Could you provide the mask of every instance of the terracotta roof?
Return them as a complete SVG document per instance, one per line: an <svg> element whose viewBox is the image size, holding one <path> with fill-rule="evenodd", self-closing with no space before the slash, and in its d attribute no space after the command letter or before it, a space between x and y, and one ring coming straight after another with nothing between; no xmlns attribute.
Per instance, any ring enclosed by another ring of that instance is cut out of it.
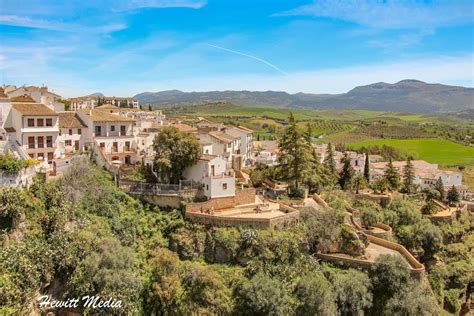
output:
<svg viewBox="0 0 474 316"><path fill-rule="evenodd" d="M59 127L62 128L83 128L87 127L78 116L75 112L59 112Z"/></svg>
<svg viewBox="0 0 474 316"><path fill-rule="evenodd" d="M18 102L27 103L31 102L32 103L36 102L35 100L31 98L31 96L24 94L26 95L23 95L11 98L11 102Z"/></svg>
<svg viewBox="0 0 474 316"><path fill-rule="evenodd" d="M243 131L244 132L249 133L253 133L253 130L250 129L243 126L238 126L237 128Z"/></svg>
<svg viewBox="0 0 474 316"><path fill-rule="evenodd" d="M210 161L218 157L219 156L214 155L202 154L199 159L199 160Z"/></svg>
<svg viewBox="0 0 474 316"><path fill-rule="evenodd" d="M193 127L186 124L178 123L173 123L166 126L171 126L176 128L182 132L193 132L197 131L197 129Z"/></svg>
<svg viewBox="0 0 474 316"><path fill-rule="evenodd" d="M118 109L120 108L111 104L102 104L104 105L97 106L95 109L99 110L104 109Z"/></svg>
<svg viewBox="0 0 474 316"><path fill-rule="evenodd" d="M225 134L226 134L236 139L240 139L240 135L234 132L227 130L226 129Z"/></svg>
<svg viewBox="0 0 474 316"><path fill-rule="evenodd" d="M8 98L8 97L5 93L3 88L0 88L0 98Z"/></svg>
<svg viewBox="0 0 474 316"><path fill-rule="evenodd" d="M58 116L58 114L54 111L45 105L37 103L13 103L12 106L13 108L21 113L26 116Z"/></svg>
<svg viewBox="0 0 474 316"><path fill-rule="evenodd" d="M204 145L212 145L212 142L201 139L198 139L199 143L199 144Z"/></svg>
<svg viewBox="0 0 474 316"><path fill-rule="evenodd" d="M83 112L87 115L91 117L92 121L99 122L109 121L112 122L132 122L136 121L134 119L118 115L109 113L104 111L96 110L92 109L94 110L80 110Z"/></svg>
<svg viewBox="0 0 474 316"><path fill-rule="evenodd" d="M415 168L418 167L427 167L432 165L434 165L423 160L412 160L411 162ZM375 168L385 168L388 163L389 162L374 162L370 164ZM392 163L394 167L398 168L402 168L406 165L406 161L393 161Z"/></svg>
<svg viewBox="0 0 474 316"><path fill-rule="evenodd" d="M214 138L225 143L228 143L233 142L233 139L229 138L229 136L226 137L226 135L220 132L211 131L210 133L209 131L209 135Z"/></svg>

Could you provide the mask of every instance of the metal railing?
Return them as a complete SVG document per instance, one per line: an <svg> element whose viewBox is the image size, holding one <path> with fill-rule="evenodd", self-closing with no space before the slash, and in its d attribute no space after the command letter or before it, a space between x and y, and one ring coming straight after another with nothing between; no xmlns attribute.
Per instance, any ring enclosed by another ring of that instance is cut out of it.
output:
<svg viewBox="0 0 474 316"><path fill-rule="evenodd" d="M186 193L200 189L202 185L200 183L190 180L181 180L179 184L155 183L149 183L119 180L119 186L123 189L129 193L140 194L150 194L154 195L165 194L182 194Z"/></svg>

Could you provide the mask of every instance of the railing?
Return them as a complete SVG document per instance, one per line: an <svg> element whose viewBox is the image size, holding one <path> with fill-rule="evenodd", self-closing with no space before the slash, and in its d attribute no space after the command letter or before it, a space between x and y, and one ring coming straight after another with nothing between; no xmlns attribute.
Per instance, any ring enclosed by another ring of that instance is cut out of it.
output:
<svg viewBox="0 0 474 316"><path fill-rule="evenodd" d="M138 194L149 194L153 195L168 194L182 194L190 192L197 190L201 188L201 184L196 182L190 181L185 181L183 180L178 184L148 183L130 181L120 180L118 185L123 189L129 193Z"/></svg>

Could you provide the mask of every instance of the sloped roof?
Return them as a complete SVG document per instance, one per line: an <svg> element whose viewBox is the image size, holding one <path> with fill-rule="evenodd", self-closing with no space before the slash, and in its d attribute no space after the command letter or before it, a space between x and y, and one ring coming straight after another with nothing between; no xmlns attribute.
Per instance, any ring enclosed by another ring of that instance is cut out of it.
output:
<svg viewBox="0 0 474 316"><path fill-rule="evenodd" d="M12 106L13 108L21 113L26 116L58 116L58 114L54 111L45 105L38 103L13 103Z"/></svg>
<svg viewBox="0 0 474 316"><path fill-rule="evenodd" d="M5 93L3 88L0 87L0 98L5 99L3 98L8 98L8 97Z"/></svg>
<svg viewBox="0 0 474 316"><path fill-rule="evenodd" d="M29 102L33 103L37 102L35 100L31 98L31 96L25 94L23 95L11 98L11 102L14 102L31 103Z"/></svg>
<svg viewBox="0 0 474 316"><path fill-rule="evenodd" d="M94 110L80 110L84 113L90 117L91 117L92 121L97 122L133 122L136 120L131 118L119 115L109 113L105 111L98 110L92 109Z"/></svg>
<svg viewBox="0 0 474 316"><path fill-rule="evenodd" d="M225 143L229 143L234 141L233 140L229 135L225 135L224 133L212 131L208 133L210 136L216 139Z"/></svg>
<svg viewBox="0 0 474 316"><path fill-rule="evenodd" d="M82 123L82 121L75 112L59 112L59 127L62 128L83 128L87 127L83 121Z"/></svg>
<svg viewBox="0 0 474 316"><path fill-rule="evenodd" d="M120 108L111 104L104 104L102 105L98 106L94 109L100 110L109 109L120 109Z"/></svg>

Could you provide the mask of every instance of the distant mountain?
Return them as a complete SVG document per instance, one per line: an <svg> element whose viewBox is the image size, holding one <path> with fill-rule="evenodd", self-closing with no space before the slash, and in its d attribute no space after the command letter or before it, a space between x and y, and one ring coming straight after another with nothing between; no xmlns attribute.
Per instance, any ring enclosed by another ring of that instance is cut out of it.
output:
<svg viewBox="0 0 474 316"><path fill-rule="evenodd" d="M97 93L93 93L87 96L97 96L101 97L105 95L104 94L100 92L95 92Z"/></svg>
<svg viewBox="0 0 474 316"><path fill-rule="evenodd" d="M340 94L317 94L301 93L291 94L279 91L220 91L198 92L184 92L177 90L172 90L157 92L144 92L135 96L141 103L165 106L192 104L200 104L209 102L222 101L230 102L237 105L269 105L283 107L339 108L343 109L362 109L401 112L436 113L443 113L474 109L474 88L436 84L430 84L416 80L403 80L394 84L390 84L381 82L355 88L346 93Z"/></svg>

